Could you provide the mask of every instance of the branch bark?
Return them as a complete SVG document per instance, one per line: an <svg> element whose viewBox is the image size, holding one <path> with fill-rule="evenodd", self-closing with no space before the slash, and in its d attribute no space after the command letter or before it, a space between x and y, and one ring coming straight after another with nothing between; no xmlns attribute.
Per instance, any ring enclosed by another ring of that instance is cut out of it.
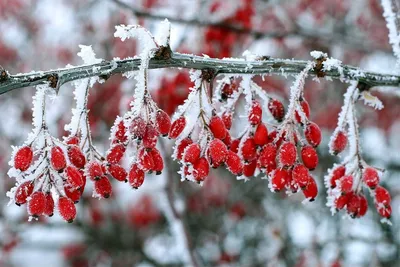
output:
<svg viewBox="0 0 400 267"><path fill-rule="evenodd" d="M300 60L278 59L272 59L256 61L246 61L238 59L234 60L228 59L219 59L176 53L173 53L169 58L152 58L149 63L149 69L172 68L203 69L212 69L218 74L228 73L233 74L252 74L261 75L265 74L292 75L300 73L306 66L308 61ZM57 89L64 84L68 82L85 78L98 76L101 77L108 77L115 74L138 70L140 65L140 58L105 61L101 63L46 71L42 71L11 75L7 74L4 78L0 79L0 95L15 89L42 84L49 83L52 87ZM325 72L325 77L338 78L342 78L348 80L356 80L368 85L369 87L378 86L385 86L400 87L400 76L390 75L363 71L355 67L347 65L342 65L342 74L338 69L334 68ZM313 69L309 71L309 75L316 76L320 71Z"/></svg>

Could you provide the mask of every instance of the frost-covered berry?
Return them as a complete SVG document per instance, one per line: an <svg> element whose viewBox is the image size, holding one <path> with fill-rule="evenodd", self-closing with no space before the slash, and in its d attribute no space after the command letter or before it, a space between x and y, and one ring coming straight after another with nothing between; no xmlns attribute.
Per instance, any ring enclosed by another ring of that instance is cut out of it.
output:
<svg viewBox="0 0 400 267"><path fill-rule="evenodd" d="M143 137L145 133L146 128L146 124L145 120L141 117L134 117L129 128L130 133L132 134L134 139L139 139L140 141Z"/></svg>
<svg viewBox="0 0 400 267"><path fill-rule="evenodd" d="M224 162L228 152L228 150L225 144L219 139L214 139L209 143L208 150L211 160L212 164L218 166L222 164Z"/></svg>
<svg viewBox="0 0 400 267"><path fill-rule="evenodd" d="M58 201L58 207L59 213L63 219L69 223L72 223L76 216L76 208L72 200L66 197L60 197Z"/></svg>
<svg viewBox="0 0 400 267"><path fill-rule="evenodd" d="M34 217L38 217L44 213L46 206L46 198L45 194L41 191L37 191L31 194L29 201L28 199L28 213L29 215Z"/></svg>
<svg viewBox="0 0 400 267"><path fill-rule="evenodd" d="M255 100L253 100L252 105L249 111L248 118L249 121L251 125L257 125L261 123L262 117L262 110L261 106L259 102Z"/></svg>
<svg viewBox="0 0 400 267"><path fill-rule="evenodd" d="M243 167L243 175L247 177L251 177L254 176L255 171L257 167L257 159L255 159L249 162L244 164Z"/></svg>
<svg viewBox="0 0 400 267"><path fill-rule="evenodd" d="M379 183L379 176L377 170L371 167L366 167L362 175L363 181L369 188L374 189Z"/></svg>
<svg viewBox="0 0 400 267"><path fill-rule="evenodd" d="M240 143L241 140L239 139L234 139L236 140L232 140L230 147L230 150L234 152L234 153L238 153L238 150Z"/></svg>
<svg viewBox="0 0 400 267"><path fill-rule="evenodd" d="M107 168L108 171L110 175L114 178L119 181L127 181L127 173L123 167L118 164L110 164Z"/></svg>
<svg viewBox="0 0 400 267"><path fill-rule="evenodd" d="M180 117L172 123L169 133L169 138L174 139L178 137L182 132L184 129L186 125L186 118L183 116Z"/></svg>
<svg viewBox="0 0 400 267"><path fill-rule="evenodd" d="M344 165L340 165L340 166L335 167L332 172L330 180L330 184L331 188L335 188L338 184L337 181L345 175L345 173L346 169Z"/></svg>
<svg viewBox="0 0 400 267"><path fill-rule="evenodd" d="M280 122L283 120L285 113L283 104L278 100L276 99L270 99L268 104L268 108L274 118L279 122Z"/></svg>
<svg viewBox="0 0 400 267"><path fill-rule="evenodd" d="M66 166L66 160L63 151L60 146L54 146L56 147L52 147L51 152L51 160L50 158L51 164L54 170L59 171L65 168Z"/></svg>
<svg viewBox="0 0 400 267"><path fill-rule="evenodd" d="M193 172L192 174L193 176L196 180L198 182L204 181L204 179L208 176L210 167L208 162L206 158L204 157L200 157L193 165Z"/></svg>
<svg viewBox="0 0 400 267"><path fill-rule="evenodd" d="M46 199L46 203L45 207L44 214L45 215L50 217L53 216L54 212L54 200L52 194L49 192L47 192L45 197Z"/></svg>
<svg viewBox="0 0 400 267"><path fill-rule="evenodd" d="M142 147L143 148L139 149L137 156L137 161L141 169L146 172L152 171L154 167L154 161L149 151Z"/></svg>
<svg viewBox="0 0 400 267"><path fill-rule="evenodd" d="M64 190L66 197L70 198L74 203L78 203L82 195L82 191L75 188L74 188L68 184L64 186Z"/></svg>
<svg viewBox="0 0 400 267"><path fill-rule="evenodd" d="M305 130L304 134L308 142L308 143L314 147L318 146L320 143L322 138L321 131L318 125L312 122L310 122L307 126Z"/></svg>
<svg viewBox="0 0 400 267"><path fill-rule="evenodd" d="M144 147L150 149L155 147L157 143L157 138L159 134L155 127L153 125L149 124L146 126L146 130L142 140L142 143Z"/></svg>
<svg viewBox="0 0 400 267"><path fill-rule="evenodd" d="M297 185L301 188L303 189L306 188L310 181L310 175L308 170L304 165L300 164L296 164L292 171L292 178Z"/></svg>
<svg viewBox="0 0 400 267"><path fill-rule="evenodd" d="M350 194L340 195L337 199L336 197L334 204L335 202L335 206L337 210L341 210L342 209L347 205L348 201L352 194L353 193L348 193Z"/></svg>
<svg viewBox="0 0 400 267"><path fill-rule="evenodd" d="M242 175L243 171L243 165L240 158L237 154L232 151L228 151L227 157L226 158L225 163L229 171L233 174L237 176L238 176Z"/></svg>
<svg viewBox="0 0 400 267"><path fill-rule="evenodd" d="M307 119L309 118L310 114L310 107L307 101L303 99L300 103L301 107L302 110ZM298 123L302 124L301 117L298 111L296 110L295 114L295 118Z"/></svg>
<svg viewBox="0 0 400 267"><path fill-rule="evenodd" d="M389 206L391 201L391 197L389 192L388 191L388 190L381 186L377 186L375 189L375 202L379 204L381 204L385 206Z"/></svg>
<svg viewBox="0 0 400 267"><path fill-rule="evenodd" d="M353 181L354 179L352 175L346 175L341 178L340 178L338 183L340 184L340 188L342 192L343 193L347 193L351 192L353 185Z"/></svg>
<svg viewBox="0 0 400 267"><path fill-rule="evenodd" d="M359 195L355 194L352 194L349 198L347 204L347 212L352 218L356 218L359 212L361 202L360 199Z"/></svg>
<svg viewBox="0 0 400 267"><path fill-rule="evenodd" d="M232 112L224 112L222 115L222 119L224 123L226 129L229 130L231 129L232 124L232 120L233 116Z"/></svg>
<svg viewBox="0 0 400 267"><path fill-rule="evenodd" d="M27 181L19 185L15 192L15 204L19 206L26 203L27 201L27 197L28 197L32 194L34 187L34 182L32 181Z"/></svg>
<svg viewBox="0 0 400 267"><path fill-rule="evenodd" d="M108 152L106 156L106 159L108 163L113 164L118 164L121 160L124 154L126 149L124 145L122 144L114 144Z"/></svg>
<svg viewBox="0 0 400 267"><path fill-rule="evenodd" d="M343 131L339 131L333 138L330 144L330 148L334 155L336 155L340 153L346 148L348 140L346 135Z"/></svg>
<svg viewBox="0 0 400 267"><path fill-rule="evenodd" d="M391 215L392 211L392 209L390 205L386 206L382 206L382 205L375 204L377 210L380 215L381 216L389 219Z"/></svg>
<svg viewBox="0 0 400 267"><path fill-rule="evenodd" d="M368 203L366 197L363 195L359 195L360 199L360 204L358 212L357 217L361 217L365 215L367 213L368 207Z"/></svg>
<svg viewBox="0 0 400 267"><path fill-rule="evenodd" d="M269 143L264 146L263 147L260 153L258 160L261 168L266 168L269 166L276 166L276 162L277 150L276 146L272 143Z"/></svg>
<svg viewBox="0 0 400 267"><path fill-rule="evenodd" d="M66 167L65 172L68 183L74 188L78 189L83 187L84 183L82 175L77 168L71 165Z"/></svg>
<svg viewBox="0 0 400 267"><path fill-rule="evenodd" d="M126 126L125 128L124 121L122 120L117 124L115 134L116 141L117 139L119 142L123 142L127 141L126 130Z"/></svg>
<svg viewBox="0 0 400 267"><path fill-rule="evenodd" d="M236 84L232 84L232 83L230 84L226 84L222 87L221 92L221 96L222 100L225 100L231 96L236 89Z"/></svg>
<svg viewBox="0 0 400 267"><path fill-rule="evenodd" d="M268 141L268 131L266 126L264 123L260 123L257 128L254 134L254 141L256 145L261 146L265 145Z"/></svg>
<svg viewBox="0 0 400 267"><path fill-rule="evenodd" d="M290 180L290 176L289 172L285 169L277 169L273 171L270 176L271 190L275 191L273 192L278 192L282 190L289 181Z"/></svg>
<svg viewBox="0 0 400 267"><path fill-rule="evenodd" d="M78 145L80 140L78 136L71 136L66 139L66 144L69 145Z"/></svg>
<svg viewBox="0 0 400 267"><path fill-rule="evenodd" d="M158 110L156 114L156 124L158 132L163 136L167 136L170 130L171 126L171 122L170 118L166 112L162 110Z"/></svg>
<svg viewBox="0 0 400 267"><path fill-rule="evenodd" d="M292 166L293 166L297 158L297 154L296 147L293 143L289 142L286 142L282 144L279 151L279 162L280 162L282 166L287 166L285 167Z"/></svg>
<svg viewBox="0 0 400 267"><path fill-rule="evenodd" d="M184 139L180 141L181 142L177 144L175 151L175 155L178 160L181 160L183 156L184 151L187 146L193 143L192 139L188 137Z"/></svg>
<svg viewBox="0 0 400 267"><path fill-rule="evenodd" d="M226 134L226 128L224 123L222 119L218 116L214 115L211 119L209 123L209 126L210 130L215 138L221 139L221 140L225 138Z"/></svg>
<svg viewBox="0 0 400 267"><path fill-rule="evenodd" d="M84 168L86 161L85 157L78 145L69 145L67 150L68 157L71 163L75 166L80 169Z"/></svg>
<svg viewBox="0 0 400 267"><path fill-rule="evenodd" d="M314 201L318 194L318 188L316 182L314 178L310 177L309 181L306 187L302 189L303 194L305 197L305 198L309 199L310 202Z"/></svg>
<svg viewBox="0 0 400 267"><path fill-rule="evenodd" d="M86 172L90 179L94 181L100 179L104 174L103 168L101 164L97 161L90 161L86 166Z"/></svg>
<svg viewBox="0 0 400 267"><path fill-rule="evenodd" d="M240 151L242 156L245 161L249 162L255 159L257 155L256 145L254 141L254 138L250 137L243 142L243 143L241 147L241 151Z"/></svg>
<svg viewBox="0 0 400 267"><path fill-rule="evenodd" d="M303 147L301 151L301 156L303 163L309 170L313 170L317 167L318 163L318 156L316 150L311 146L307 145Z"/></svg>
<svg viewBox="0 0 400 267"><path fill-rule="evenodd" d="M109 180L105 175L98 180L94 182L95 191L97 195L102 197L103 198L108 198L111 196L112 192L112 186Z"/></svg>
<svg viewBox="0 0 400 267"><path fill-rule="evenodd" d="M133 164L131 167L129 174L128 181L129 179L129 184L135 189L137 189L143 184L145 176L145 174L143 170L139 168L140 167L136 164Z"/></svg>
<svg viewBox="0 0 400 267"><path fill-rule="evenodd" d="M153 167L152 171L156 172L156 176L157 175L161 174L164 167L164 164L163 159L159 150L155 148L150 151L150 154L152 158L154 163L154 167Z"/></svg>
<svg viewBox="0 0 400 267"><path fill-rule="evenodd" d="M24 146L17 150L14 157L14 167L19 170L21 171L25 171L28 169L32 162L33 158L33 152L31 147L29 146Z"/></svg>
<svg viewBox="0 0 400 267"><path fill-rule="evenodd" d="M185 148L183 156L183 160L185 163L189 163L193 164L199 159L201 151L200 145L196 143L192 143Z"/></svg>

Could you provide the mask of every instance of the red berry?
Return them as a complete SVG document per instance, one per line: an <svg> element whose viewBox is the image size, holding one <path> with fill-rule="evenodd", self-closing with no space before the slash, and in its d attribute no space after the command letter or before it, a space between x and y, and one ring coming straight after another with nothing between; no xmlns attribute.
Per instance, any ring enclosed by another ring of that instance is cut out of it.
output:
<svg viewBox="0 0 400 267"><path fill-rule="evenodd" d="M45 197L46 199L46 203L44 213L44 215L46 215L50 217L53 216L54 212L54 200L52 195L49 191L49 193L47 193Z"/></svg>
<svg viewBox="0 0 400 267"><path fill-rule="evenodd" d="M304 189L309 183L311 179L310 180L310 175L308 170L305 166L301 164L297 164L293 169L292 173L292 177L294 181L300 188Z"/></svg>
<svg viewBox="0 0 400 267"><path fill-rule="evenodd" d="M69 145L67 154L70 161L73 165L80 169L84 168L86 161L85 157L80 148L76 145Z"/></svg>
<svg viewBox="0 0 400 267"><path fill-rule="evenodd" d="M374 189L378 184L380 179L378 173L376 169L370 167L366 167L363 173L363 181L369 188Z"/></svg>
<svg viewBox="0 0 400 267"><path fill-rule="evenodd" d="M275 160L276 160L277 153L277 149L275 145L273 143L269 143L264 146L263 147L258 158L259 162L261 168L266 168L269 166L275 166L276 164Z"/></svg>
<svg viewBox="0 0 400 267"><path fill-rule="evenodd" d="M251 177L254 176L255 171L257 166L257 160L255 159L250 162L244 164L243 169L243 175L247 177Z"/></svg>
<svg viewBox="0 0 400 267"><path fill-rule="evenodd" d="M196 180L198 182L204 181L204 179L208 176L209 172L209 164L205 157L201 157L194 163L193 168L193 176Z"/></svg>
<svg viewBox="0 0 400 267"><path fill-rule="evenodd" d="M159 134L153 125L149 124L146 126L146 130L142 140L143 142L143 146L146 148L153 148L156 146L157 142L157 138Z"/></svg>
<svg viewBox="0 0 400 267"><path fill-rule="evenodd" d="M51 164L54 169L54 170L59 171L65 168L66 166L66 160L63 152L61 148L62 147L57 146L56 147L52 147L51 152Z"/></svg>
<svg viewBox="0 0 400 267"><path fill-rule="evenodd" d="M320 144L322 136L321 135L321 131L317 124L310 122L307 126L304 133L308 143L314 147L318 146Z"/></svg>
<svg viewBox="0 0 400 267"><path fill-rule="evenodd" d="M98 180L94 182L95 190L96 194L101 197L104 198L108 198L111 196L112 192L112 186L109 180L105 175Z"/></svg>
<svg viewBox="0 0 400 267"><path fill-rule="evenodd" d="M73 186L67 185L65 185L64 190L66 197L70 198L74 203L78 203L82 195L82 191L72 187Z"/></svg>
<svg viewBox="0 0 400 267"><path fill-rule="evenodd" d="M76 216L76 208L72 200L66 197L60 197L58 201L58 206L59 212L62 218L69 223L72 223Z"/></svg>
<svg viewBox="0 0 400 267"><path fill-rule="evenodd" d="M290 176L289 172L285 169L275 169L271 174L271 186L273 191L278 192L282 190L289 181L290 180Z"/></svg>
<svg viewBox="0 0 400 267"><path fill-rule="evenodd" d="M391 201L391 197L389 192L385 188L381 186L377 186L375 190L375 202L379 204L383 204L385 206L389 206Z"/></svg>
<svg viewBox="0 0 400 267"><path fill-rule="evenodd" d="M262 110L261 106L259 102L255 100L253 100L252 105L249 112L248 119L252 126L253 125L257 125L261 123L262 119Z"/></svg>
<svg viewBox="0 0 400 267"><path fill-rule="evenodd" d="M149 151L142 147L143 148L139 149L137 156L137 161L141 169L146 172L152 171L154 167L154 161Z"/></svg>
<svg viewBox="0 0 400 267"><path fill-rule="evenodd" d="M177 159L180 160L182 159L185 148L189 145L193 143L192 139L188 137L182 140L176 145L175 154Z"/></svg>
<svg viewBox="0 0 400 267"><path fill-rule="evenodd" d="M225 138L226 134L226 128L224 123L222 119L218 116L214 115L211 119L209 123L209 127L215 138L221 139L221 140Z"/></svg>
<svg viewBox="0 0 400 267"><path fill-rule="evenodd" d="M316 182L314 178L310 177L309 180L308 184L302 191L305 197L305 198L309 199L310 202L314 201L318 193L318 188Z"/></svg>
<svg viewBox="0 0 400 267"><path fill-rule="evenodd" d="M282 144L279 151L279 160L282 166L293 166L297 158L297 154L296 147L293 143L289 142L286 142Z"/></svg>
<svg viewBox="0 0 400 267"><path fill-rule="evenodd" d="M79 141L79 137L75 136L71 136L67 138L66 143L68 145L78 145L80 140Z"/></svg>
<svg viewBox="0 0 400 267"><path fill-rule="evenodd" d="M237 154L232 151L228 151L228 153L225 162L229 171L233 174L237 176L238 176L242 175L243 171L243 165L240 158Z"/></svg>
<svg viewBox="0 0 400 267"><path fill-rule="evenodd" d="M127 173L123 167L117 164L110 164L112 165L108 166L108 171L110 175L114 178L119 181L126 181L127 177Z"/></svg>
<svg viewBox="0 0 400 267"><path fill-rule="evenodd" d="M170 130L171 126L171 122L170 118L167 113L162 110L158 110L156 114L156 124L158 132L163 136L167 136Z"/></svg>
<svg viewBox="0 0 400 267"><path fill-rule="evenodd" d="M164 164L163 159L159 151L160 150L153 148L150 152L151 157L153 158L154 166L152 170L153 171L155 171L157 175L161 174L164 167Z"/></svg>
<svg viewBox="0 0 400 267"><path fill-rule="evenodd" d="M334 155L336 155L340 153L346 148L348 140L346 135L344 132L340 131L339 131L335 137L333 139L330 144L330 148L333 152Z"/></svg>
<svg viewBox="0 0 400 267"><path fill-rule="evenodd" d="M254 134L254 141L256 145L261 146L265 145L268 141L268 131L266 125L262 123L260 123L257 128Z"/></svg>
<svg viewBox="0 0 400 267"><path fill-rule="evenodd" d="M311 146L306 145L306 146L303 147L301 151L301 155L303 163L309 170L313 170L317 167L318 163L318 156L316 150Z"/></svg>
<svg viewBox="0 0 400 267"><path fill-rule="evenodd" d="M32 147L26 146L19 148L18 150L15 154L14 159L14 167L22 171L26 171L28 169L32 162L33 158L33 152L31 148Z"/></svg>
<svg viewBox="0 0 400 267"><path fill-rule="evenodd" d="M31 195L29 200L28 201L28 213L30 216L37 217L43 214L45 210L46 206L46 197L44 193L40 191L36 191Z"/></svg>
<svg viewBox="0 0 400 267"><path fill-rule="evenodd" d="M348 193L352 191L353 183L353 176L351 175L346 175L341 178L340 178L339 182L342 193Z"/></svg>
<svg viewBox="0 0 400 267"><path fill-rule="evenodd" d="M194 164L199 158L201 153L201 149L199 144L196 143L192 143L185 148L183 156L183 160L184 162Z"/></svg>
<svg viewBox="0 0 400 267"><path fill-rule="evenodd" d="M352 194L349 198L347 204L347 211L349 215L353 218L357 217L357 215L359 212L361 202L359 196L355 194Z"/></svg>
<svg viewBox="0 0 400 267"><path fill-rule="evenodd" d="M332 176L330 180L330 184L331 188L335 188L337 185L337 181L345 175L346 167L342 165L335 167L335 168L332 172Z"/></svg>
<svg viewBox="0 0 400 267"><path fill-rule="evenodd" d="M90 161L86 166L86 172L90 179L94 181L100 179L100 177L104 175L103 167L102 166L99 162L95 161Z"/></svg>
<svg viewBox="0 0 400 267"><path fill-rule="evenodd" d="M124 154L126 149L124 145L122 144L114 144L108 152L106 158L107 162L111 164L118 164L121 160Z"/></svg>
<svg viewBox="0 0 400 267"><path fill-rule="evenodd" d="M358 196L360 197L360 205L359 210L357 216L357 217L361 217L365 215L368 209L368 203L366 197L363 195Z"/></svg>
<svg viewBox="0 0 400 267"><path fill-rule="evenodd" d="M222 164L224 162L228 152L228 150L225 144L219 139L213 139L209 144L208 151L213 165L218 166Z"/></svg>
<svg viewBox="0 0 400 267"><path fill-rule="evenodd" d="M34 187L34 182L32 181L27 181L19 185L15 192L15 204L19 206L26 203L27 201L27 197L28 197L32 194Z"/></svg>
<svg viewBox="0 0 400 267"><path fill-rule="evenodd" d="M339 196L336 200L335 198L335 206L337 210L339 210L343 209L348 202L350 197L351 197L352 193L350 193L348 194L343 195Z"/></svg>
<svg viewBox="0 0 400 267"><path fill-rule="evenodd" d="M141 140L145 134L146 128L146 124L145 120L141 117L134 117L132 121L129 129L132 134L134 139L138 139Z"/></svg>
<svg viewBox="0 0 400 267"><path fill-rule="evenodd" d="M65 172L66 178L69 184L74 188L78 189L83 187L84 183L82 175L76 167L70 165L66 167Z"/></svg>
<svg viewBox="0 0 400 267"><path fill-rule="evenodd" d="M226 100L227 98L231 96L236 89L237 85L233 83L229 84L226 84L222 87L221 92L221 96L222 100Z"/></svg>
<svg viewBox="0 0 400 267"><path fill-rule="evenodd" d="M381 216L386 218L390 218L392 211L392 209L390 205L389 205L385 207L381 205L376 205L376 208L378 212L380 215Z"/></svg>
<svg viewBox="0 0 400 267"><path fill-rule="evenodd" d="M141 170L137 164L133 164L131 167L129 174L129 182L132 187L136 189L140 187L143 183L144 182L145 174L143 170Z"/></svg>
<svg viewBox="0 0 400 267"><path fill-rule="evenodd" d="M223 140L224 144L229 148L232 142L231 136L228 130L226 131L226 135L224 139Z"/></svg>
<svg viewBox="0 0 400 267"><path fill-rule="evenodd" d="M127 141L126 130L123 120L120 120L116 127L115 132L115 137L119 142L123 142Z"/></svg>
<svg viewBox="0 0 400 267"><path fill-rule="evenodd" d="M186 118L183 116L180 117L172 123L169 133L169 138L174 139L178 137L182 132L184 129L186 125Z"/></svg>
<svg viewBox="0 0 400 267"><path fill-rule="evenodd" d="M238 153L238 151L239 145L241 140L240 139L236 139L232 141L230 146L230 150L234 152L234 153Z"/></svg>
<svg viewBox="0 0 400 267"><path fill-rule="evenodd" d="M309 119L310 113L310 107L307 101L305 100L303 100L300 102L301 108L307 119L308 117ZM301 124L302 124L301 117L298 111L296 110L295 115L296 121Z"/></svg>
<svg viewBox="0 0 400 267"><path fill-rule="evenodd" d="M256 145L253 138L249 137L251 138L247 138L243 143L241 147L241 152L242 156L245 161L249 162L255 159L257 154L256 147Z"/></svg>
<svg viewBox="0 0 400 267"><path fill-rule="evenodd" d="M224 112L222 116L222 119L224 123L226 129L229 130L231 129L232 123L232 119L233 115L232 112Z"/></svg>
<svg viewBox="0 0 400 267"><path fill-rule="evenodd" d="M268 108L274 118L279 122L280 122L283 120L285 113L283 104L278 100L274 99L270 99L268 104Z"/></svg>

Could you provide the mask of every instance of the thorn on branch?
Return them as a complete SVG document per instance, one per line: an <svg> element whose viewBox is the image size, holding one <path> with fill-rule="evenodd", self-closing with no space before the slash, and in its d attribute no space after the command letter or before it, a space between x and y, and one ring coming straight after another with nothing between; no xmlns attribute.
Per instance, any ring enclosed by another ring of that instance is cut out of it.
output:
<svg viewBox="0 0 400 267"><path fill-rule="evenodd" d="M159 60L166 60L171 59L172 53L172 51L169 45L165 46L160 46L156 52L153 58Z"/></svg>
<svg viewBox="0 0 400 267"><path fill-rule="evenodd" d="M203 80L209 82L209 83L213 80L216 75L216 71L214 69L208 68L206 69L202 69L202 74L201 76Z"/></svg>
<svg viewBox="0 0 400 267"><path fill-rule="evenodd" d="M359 81L357 85L358 90L361 92L365 91L369 91L369 89L373 86L366 84L368 83L362 82L364 81Z"/></svg>
<svg viewBox="0 0 400 267"><path fill-rule="evenodd" d="M318 77L320 78L325 77L326 73L323 70L323 62L326 61L327 58L325 57L321 57L316 59L315 60L316 64L314 68L314 70L317 76Z"/></svg>
<svg viewBox="0 0 400 267"><path fill-rule="evenodd" d="M57 94L58 93L59 83L59 75L56 73L52 73L54 74L50 74L47 78L47 81L49 81L49 86L52 88L56 89Z"/></svg>
<svg viewBox="0 0 400 267"><path fill-rule="evenodd" d="M0 65L0 82L6 81L9 77L9 76L6 70Z"/></svg>

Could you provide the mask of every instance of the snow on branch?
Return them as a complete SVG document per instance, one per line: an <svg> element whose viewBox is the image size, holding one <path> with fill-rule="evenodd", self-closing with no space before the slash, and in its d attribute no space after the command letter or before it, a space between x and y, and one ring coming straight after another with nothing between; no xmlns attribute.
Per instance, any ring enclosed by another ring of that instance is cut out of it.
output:
<svg viewBox="0 0 400 267"><path fill-rule="evenodd" d="M400 42L399 29L398 29L396 21L398 20L398 12L396 9L396 3L393 2L393 0L381 0L381 2L383 9L384 10L383 15L386 21L388 30L389 30L389 42L392 46L393 52L397 59L397 67L399 67L400 61Z"/></svg>

